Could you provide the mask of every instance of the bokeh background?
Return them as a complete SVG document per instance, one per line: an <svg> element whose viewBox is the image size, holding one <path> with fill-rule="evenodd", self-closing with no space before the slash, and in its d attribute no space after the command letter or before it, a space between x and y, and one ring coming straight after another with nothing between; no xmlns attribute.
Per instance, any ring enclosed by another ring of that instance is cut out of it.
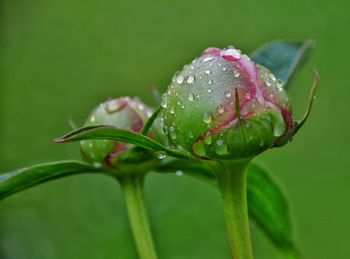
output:
<svg viewBox="0 0 350 259"><path fill-rule="evenodd" d="M316 67L320 73L320 87L311 117L292 143L283 148L269 151L259 157L273 172L288 194L294 214L298 242L307 259L350 259L350 208L348 200L350 193L350 160L349 143L350 125L349 106L350 90L349 79L350 37L348 31L350 21L348 1L298 0L294 1L260 0L236 1L163 1L87 0L83 1L55 0L0 0L0 172L40 162L80 158L78 144L56 145L49 140L71 130L66 119L71 118L80 125L94 106L111 96L140 95L149 105L154 105L148 86L152 82L163 92L174 73L208 46L224 47L232 44L249 53L262 44L273 39L303 40L311 38L316 40L317 44L309 61L294 80L290 88L296 115L300 116L305 109L308 92L313 80L312 68ZM52 182L26 191L0 202L0 258L4 259L137 258L118 184L103 176L82 175ZM229 251L219 194L211 187L186 177L151 175L146 181L146 196L160 259L229 258ZM256 259L271 259L284 258L253 224L252 230Z"/></svg>

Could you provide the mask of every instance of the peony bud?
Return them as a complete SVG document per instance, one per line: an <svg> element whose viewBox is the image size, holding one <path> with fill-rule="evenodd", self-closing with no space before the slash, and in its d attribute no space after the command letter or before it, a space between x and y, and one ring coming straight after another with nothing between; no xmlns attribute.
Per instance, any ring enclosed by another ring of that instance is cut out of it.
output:
<svg viewBox="0 0 350 259"><path fill-rule="evenodd" d="M191 152L199 157L217 159L241 159L253 157L271 147L294 127L289 97L282 86L283 82L275 77L267 68L253 62L249 57L232 47L226 49L212 48L206 49L201 56L185 66L182 71L175 74L167 91L162 97L162 103L165 133L167 133L172 144Z"/></svg>
<svg viewBox="0 0 350 259"><path fill-rule="evenodd" d="M144 104L137 98L122 97L115 99L110 99L95 108L87 119L84 125L85 126L107 125L140 133L148 118L152 115L152 109ZM127 143L108 140L85 140L81 142L81 151L83 156L87 161L112 167L117 167L118 163L117 162L124 156L122 156L132 145ZM154 126L149 131L148 136L162 142L163 133L159 130L160 126L158 126L160 119L158 119L154 122ZM150 152L138 152L137 160L141 159L147 161L154 158L154 154ZM132 155L126 156L129 160L135 158L135 153ZM140 160L136 162L139 164Z"/></svg>

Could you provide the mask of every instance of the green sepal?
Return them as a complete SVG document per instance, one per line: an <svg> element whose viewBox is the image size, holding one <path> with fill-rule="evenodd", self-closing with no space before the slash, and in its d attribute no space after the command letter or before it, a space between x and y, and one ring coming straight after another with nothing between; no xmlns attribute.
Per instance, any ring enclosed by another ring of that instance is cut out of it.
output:
<svg viewBox="0 0 350 259"><path fill-rule="evenodd" d="M273 109L267 109L245 119L241 118L234 124L228 127L222 129L218 132L210 135L210 134L196 142L193 147L193 151L197 156L206 158L209 157L212 159L237 159L253 157L273 146L275 140L285 132L285 122L280 112Z"/></svg>

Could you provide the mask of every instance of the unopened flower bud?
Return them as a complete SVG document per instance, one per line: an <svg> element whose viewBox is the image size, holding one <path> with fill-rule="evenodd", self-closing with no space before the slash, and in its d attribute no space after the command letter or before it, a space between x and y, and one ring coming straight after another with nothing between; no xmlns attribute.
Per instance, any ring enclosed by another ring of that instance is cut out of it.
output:
<svg viewBox="0 0 350 259"><path fill-rule="evenodd" d="M237 159L250 158L273 146L274 142L283 136L293 125L289 98L282 86L283 82L275 77L268 69L253 62L249 57L232 47L226 49L210 48L204 51L202 55L194 60L189 64L184 66L183 70L175 74L167 91L162 97L163 116L166 132L173 144L193 153L199 157L217 159Z"/></svg>
<svg viewBox="0 0 350 259"><path fill-rule="evenodd" d="M152 109L143 103L137 98L122 97L115 99L110 99L96 107L91 113L83 126L89 126L106 125L128 130L139 133L148 119L152 114ZM81 151L83 156L87 161L112 167L116 167L119 159L132 145L127 143L108 140L85 140L81 142ZM157 119L148 134L148 136L158 141L162 142L162 133L158 124L160 119ZM140 153L148 158L154 158L154 154L145 151Z"/></svg>

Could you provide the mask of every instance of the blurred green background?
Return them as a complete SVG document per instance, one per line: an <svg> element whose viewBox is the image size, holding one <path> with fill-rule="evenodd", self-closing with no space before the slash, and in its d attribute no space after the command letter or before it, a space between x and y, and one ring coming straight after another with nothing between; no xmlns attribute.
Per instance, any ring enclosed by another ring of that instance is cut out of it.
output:
<svg viewBox="0 0 350 259"><path fill-rule="evenodd" d="M36 163L80 157L78 144L56 145L49 140L70 130L66 119L70 118L81 124L95 105L111 96L138 95L153 106L153 101L147 85L152 82L163 92L174 72L190 61L208 46L224 47L232 44L248 53L267 41L277 38L293 40L315 39L317 44L308 63L303 68L293 82L290 89L296 114L300 116L305 109L308 92L313 80L312 68L316 67L320 73L320 87L315 105L309 120L292 143L283 148L269 151L259 157L273 172L288 194L295 217L296 234L301 248L307 259L350 259L350 207L347 200L350 194L350 156L348 135L350 131L349 100L350 92L349 77L350 39L348 28L350 21L348 1L276 1L249 0L245 1L121 1L103 0L97 1L1 0L0 5L0 172ZM83 175L55 181L18 194L0 203L0 259L137 258L119 188L116 182L103 176ZM146 181L146 196L160 258L168 259L183 258L230 258L219 194L211 187L186 177L152 175ZM283 258L257 228L252 225L255 254L256 259L272 259Z"/></svg>

